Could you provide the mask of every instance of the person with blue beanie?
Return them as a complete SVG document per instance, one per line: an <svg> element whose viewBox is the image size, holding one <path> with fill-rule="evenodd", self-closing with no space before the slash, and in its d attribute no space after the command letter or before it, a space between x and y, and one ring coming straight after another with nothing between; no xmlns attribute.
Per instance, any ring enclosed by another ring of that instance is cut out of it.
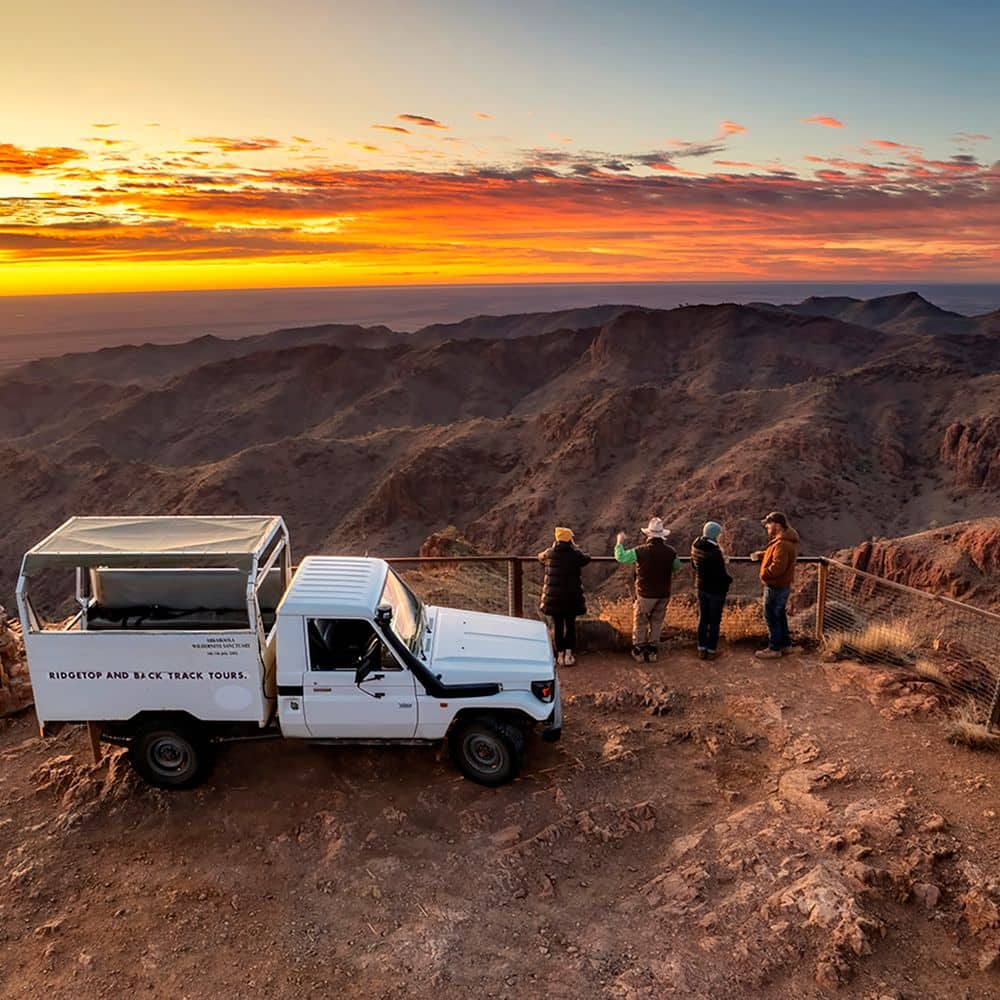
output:
<svg viewBox="0 0 1000 1000"><path fill-rule="evenodd" d="M691 546L691 564L699 603L698 642L698 654L700 659L710 659L716 656L722 616L728 590L733 581L728 572L724 555L719 544L722 526L714 521L709 521L704 525L702 535Z"/></svg>

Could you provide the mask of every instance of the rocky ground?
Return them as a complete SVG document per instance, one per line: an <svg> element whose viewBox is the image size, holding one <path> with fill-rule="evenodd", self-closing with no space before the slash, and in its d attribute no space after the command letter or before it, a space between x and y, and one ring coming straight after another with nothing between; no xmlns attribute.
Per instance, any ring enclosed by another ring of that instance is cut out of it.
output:
<svg viewBox="0 0 1000 1000"><path fill-rule="evenodd" d="M169 794L142 787L117 755L94 766L79 728L42 743L30 712L0 722L0 828L3 832L0 987L3 997L398 997L713 998L983 998L1000 996L1000 843L995 832L1000 759L947 744L929 686L867 667L794 658L764 664L739 647L707 665L681 647L640 668L624 655L588 656L564 674L565 736L559 745L533 744L521 779L491 791L462 780L437 751L334 749L282 742L230 746L201 790Z"/></svg>

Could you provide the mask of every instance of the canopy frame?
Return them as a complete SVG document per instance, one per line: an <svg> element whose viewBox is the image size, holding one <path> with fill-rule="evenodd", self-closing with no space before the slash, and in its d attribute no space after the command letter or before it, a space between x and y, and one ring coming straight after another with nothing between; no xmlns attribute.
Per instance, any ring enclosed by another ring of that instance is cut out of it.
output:
<svg viewBox="0 0 1000 1000"><path fill-rule="evenodd" d="M233 568L248 572L280 533L288 537L283 519L276 516L165 516L161 517L72 517L26 553L22 563L22 576L33 576L46 569L63 567L84 569L102 567L156 568L213 567Z"/></svg>

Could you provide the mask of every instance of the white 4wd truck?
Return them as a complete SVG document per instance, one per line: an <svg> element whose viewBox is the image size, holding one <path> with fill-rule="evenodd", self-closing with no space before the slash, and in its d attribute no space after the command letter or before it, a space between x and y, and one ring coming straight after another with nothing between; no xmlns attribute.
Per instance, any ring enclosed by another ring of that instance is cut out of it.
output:
<svg viewBox="0 0 1000 1000"><path fill-rule="evenodd" d="M292 573L287 528L280 517L72 517L24 556L16 590L38 720L43 736L64 722L87 723L96 755L101 741L127 746L133 767L149 782L163 788L193 787L209 772L213 743L267 735L329 743L426 744L447 739L454 762L468 778L486 785L499 785L515 777L524 756L526 731L541 726L543 740L558 740L562 728L559 686L546 629L540 622L424 605L382 559L310 556ZM60 575L75 591L77 612L68 620L52 625L41 618L31 591L51 595Z"/></svg>

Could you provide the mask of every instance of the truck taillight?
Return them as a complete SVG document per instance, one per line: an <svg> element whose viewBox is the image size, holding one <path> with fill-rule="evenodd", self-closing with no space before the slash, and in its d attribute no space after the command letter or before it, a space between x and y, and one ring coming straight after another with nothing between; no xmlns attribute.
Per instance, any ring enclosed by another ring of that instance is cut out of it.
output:
<svg viewBox="0 0 1000 1000"><path fill-rule="evenodd" d="M547 680L543 681L534 681L531 685L531 689L534 695L540 700L544 702L552 702L554 695L554 680Z"/></svg>

